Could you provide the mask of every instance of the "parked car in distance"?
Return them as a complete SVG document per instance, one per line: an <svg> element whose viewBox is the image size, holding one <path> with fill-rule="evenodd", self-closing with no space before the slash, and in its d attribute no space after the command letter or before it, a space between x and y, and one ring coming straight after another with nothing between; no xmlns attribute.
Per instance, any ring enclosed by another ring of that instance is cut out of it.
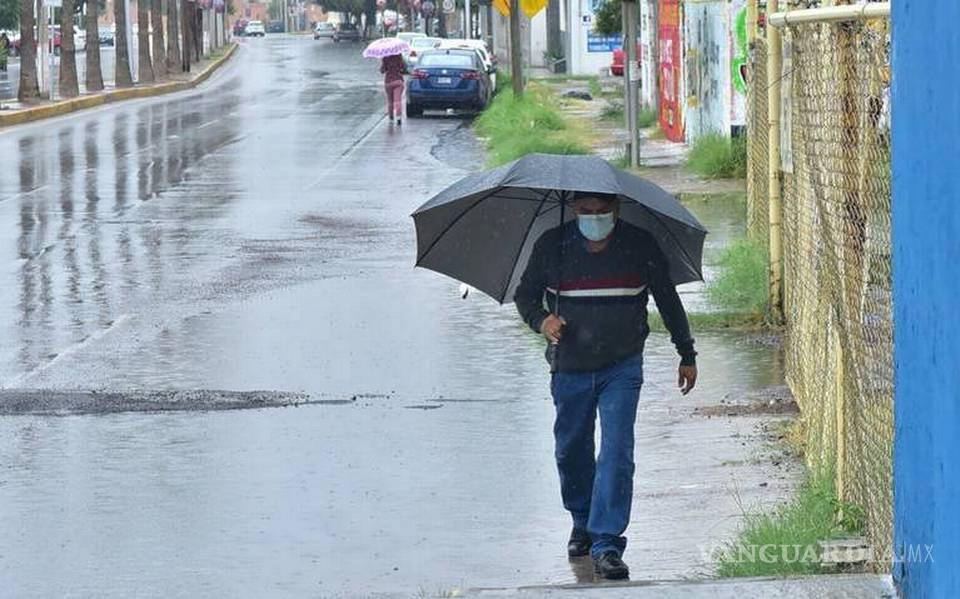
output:
<svg viewBox="0 0 960 599"><path fill-rule="evenodd" d="M256 36L263 37L266 33L264 25L261 21L249 21L246 25L244 29L244 36Z"/></svg>
<svg viewBox="0 0 960 599"><path fill-rule="evenodd" d="M61 37L59 25L56 25L54 31L54 37L52 46L48 38L48 51L52 50L55 55L60 55ZM12 56L20 56L21 40L19 36L15 38L11 39L10 52ZM34 44L37 49L38 37L35 30Z"/></svg>
<svg viewBox="0 0 960 599"><path fill-rule="evenodd" d="M408 42L411 47L410 53L406 56L408 68L417 64L420 54L424 51L437 48L441 42L441 38L421 36L414 38Z"/></svg>
<svg viewBox="0 0 960 599"><path fill-rule="evenodd" d="M414 117L423 115L424 109L446 109L450 108L483 111L494 91L488 73L476 51L467 49L425 50L420 57L417 67L412 73L408 85L408 95L407 114Z"/></svg>
<svg viewBox="0 0 960 599"><path fill-rule="evenodd" d="M280 33L284 32L284 25L282 21L278 20L273 20L268 23L266 27L266 33Z"/></svg>
<svg viewBox="0 0 960 599"><path fill-rule="evenodd" d="M86 51L86 31L81 28L76 28L74 32L74 44L76 52Z"/></svg>
<svg viewBox="0 0 960 599"><path fill-rule="evenodd" d="M347 23L340 23L336 28L332 37L334 42L347 41L353 41L355 42L360 41L360 32L358 28L355 24Z"/></svg>
<svg viewBox="0 0 960 599"><path fill-rule="evenodd" d="M334 25L328 22L318 22L314 28L313 35L314 39L318 40L323 38L328 39L333 38L335 30Z"/></svg>
<svg viewBox="0 0 960 599"><path fill-rule="evenodd" d="M410 44L414 39L427 37L426 34L418 32L400 32L396 34L397 39L399 39Z"/></svg>
<svg viewBox="0 0 960 599"><path fill-rule="evenodd" d="M491 80L491 84L496 90L496 80L497 62L495 57L488 49L486 45L482 40L464 39L452 39L441 39L439 49L469 49L477 52L483 65Z"/></svg>
<svg viewBox="0 0 960 599"><path fill-rule="evenodd" d="M620 77L624 76L624 67L626 60L626 51L622 48L618 48L613 51L613 56L610 68L611 75ZM637 69L640 66L641 46L638 41L636 50L637 60Z"/></svg>
<svg viewBox="0 0 960 599"><path fill-rule="evenodd" d="M112 26L102 26L98 28L99 36L99 44L102 46L114 46L114 30Z"/></svg>

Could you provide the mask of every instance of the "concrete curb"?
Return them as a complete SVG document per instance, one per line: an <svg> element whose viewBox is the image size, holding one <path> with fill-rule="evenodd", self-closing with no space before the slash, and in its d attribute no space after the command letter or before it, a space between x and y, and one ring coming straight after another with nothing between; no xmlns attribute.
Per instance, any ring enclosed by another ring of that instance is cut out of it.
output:
<svg viewBox="0 0 960 599"><path fill-rule="evenodd" d="M186 81L175 81L153 85L112 90L16 111L8 114L0 113L0 128L37 121L103 105L109 103L156 96L188 90L196 87L205 81L237 51L238 44L234 42L228 48L224 55L218 58L194 78Z"/></svg>

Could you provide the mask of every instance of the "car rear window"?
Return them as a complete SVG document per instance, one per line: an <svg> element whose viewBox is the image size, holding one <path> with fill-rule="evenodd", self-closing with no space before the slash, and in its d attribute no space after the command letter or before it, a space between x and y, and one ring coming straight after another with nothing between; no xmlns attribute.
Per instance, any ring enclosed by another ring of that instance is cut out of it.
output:
<svg viewBox="0 0 960 599"><path fill-rule="evenodd" d="M429 53L423 56L420 61L420 67L439 67L462 68L475 68L474 58L471 55L463 54Z"/></svg>
<svg viewBox="0 0 960 599"><path fill-rule="evenodd" d="M437 44L437 40L428 38L416 38L412 40L411 45L414 47L431 47Z"/></svg>

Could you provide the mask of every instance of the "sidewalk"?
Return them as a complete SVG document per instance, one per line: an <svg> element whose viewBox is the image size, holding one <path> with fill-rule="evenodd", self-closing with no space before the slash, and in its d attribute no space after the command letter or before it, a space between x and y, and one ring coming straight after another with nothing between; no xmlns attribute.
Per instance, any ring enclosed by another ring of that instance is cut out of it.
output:
<svg viewBox="0 0 960 599"><path fill-rule="evenodd" d="M598 80L600 95L591 92L588 80L566 79L559 75L536 80L561 96L561 111L570 118L582 124L589 133L589 143L596 154L610 161L615 161L623 157L627 141L627 131L621 119L609 118L603 115L613 103L620 100L623 85L618 77L603 77ZM745 180L709 180L701 178L686 169L685 164L689 148L685 143L674 142L664 138L659 134L659 129L656 125L641 131L640 158L641 165L638 174L674 194L741 194L746 192ZM569 90L591 93L592 100L563 97L563 93Z"/></svg>
<svg viewBox="0 0 960 599"><path fill-rule="evenodd" d="M177 73L160 82L118 89L110 85L105 90L91 94L83 93L76 98L25 104L15 101L7 101L0 103L0 128L45 119L118 101L155 96L182 91L196 87L206 80L223 64L232 56L238 47L235 42L224 47L218 55L203 59L193 66L190 73Z"/></svg>
<svg viewBox="0 0 960 599"><path fill-rule="evenodd" d="M520 597L526 599L534 599L546 597L568 597L605 599L609 598L642 599L748 599L756 598L771 599L894 598L898 596L888 575L870 574L852 574L848 575L828 575L788 578L754 578L690 581L664 581L613 583L590 586L576 585L529 587L510 589L471 589L459 596L466 597Z"/></svg>

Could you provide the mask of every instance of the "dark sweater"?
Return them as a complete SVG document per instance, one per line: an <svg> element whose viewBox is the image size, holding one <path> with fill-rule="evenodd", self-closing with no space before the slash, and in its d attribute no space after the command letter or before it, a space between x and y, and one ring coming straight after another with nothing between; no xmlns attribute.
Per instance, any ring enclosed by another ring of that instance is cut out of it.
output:
<svg viewBox="0 0 960 599"><path fill-rule="evenodd" d="M555 369L562 371L589 371L601 369L629 356L641 353L649 330L647 319L648 293L652 294L683 364L694 365L696 354L685 311L669 276L667 263L657 243L649 233L620 220L606 248L598 253L590 253L575 221L562 226L563 244L562 269L560 265L559 244L561 228L550 229L537 241L514 297L520 315L533 330L539 333L542 321L551 312L557 312L557 282L561 275L559 313L566 321L561 340L556 348L548 347L548 362L552 351L556 351Z"/></svg>

